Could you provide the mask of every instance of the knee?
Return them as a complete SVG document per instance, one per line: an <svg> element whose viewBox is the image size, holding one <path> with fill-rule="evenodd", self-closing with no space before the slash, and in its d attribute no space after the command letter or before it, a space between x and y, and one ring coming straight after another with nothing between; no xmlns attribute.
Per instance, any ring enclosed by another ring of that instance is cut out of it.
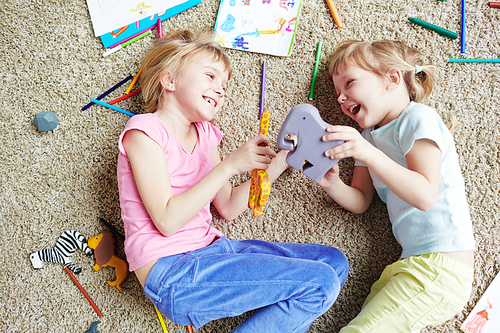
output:
<svg viewBox="0 0 500 333"><path fill-rule="evenodd" d="M342 288L341 281L337 273L330 265L323 263L320 264L316 271L316 281L320 287L321 292L323 293L322 308L323 312L326 312L333 304L336 300L340 292L341 286Z"/></svg>
<svg viewBox="0 0 500 333"><path fill-rule="evenodd" d="M330 247L328 253L323 261L332 267L336 273L341 287L344 285L347 279L349 270L349 263L347 258L338 248Z"/></svg>

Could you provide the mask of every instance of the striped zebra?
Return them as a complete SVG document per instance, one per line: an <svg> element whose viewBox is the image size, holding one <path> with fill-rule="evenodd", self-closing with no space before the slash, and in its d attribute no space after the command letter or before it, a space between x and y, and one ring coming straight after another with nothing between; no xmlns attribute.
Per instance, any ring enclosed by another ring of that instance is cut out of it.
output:
<svg viewBox="0 0 500 333"><path fill-rule="evenodd" d="M71 257L76 250L80 249L85 252L88 257L93 256L93 250L87 246L87 241L84 236L77 231L69 230L63 233L58 240L54 248L44 249L30 254L30 259L34 268L38 269L42 268L43 261L47 261L57 263L61 263L68 267L72 272L76 274L80 273L82 269L74 265L71 260Z"/></svg>

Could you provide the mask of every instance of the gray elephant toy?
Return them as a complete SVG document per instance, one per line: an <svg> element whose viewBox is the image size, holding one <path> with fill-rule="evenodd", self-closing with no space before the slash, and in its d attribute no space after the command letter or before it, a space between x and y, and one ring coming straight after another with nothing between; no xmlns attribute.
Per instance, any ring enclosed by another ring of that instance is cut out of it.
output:
<svg viewBox="0 0 500 333"><path fill-rule="evenodd" d="M338 159L334 160L324 154L325 151L338 145L344 143L344 141L334 141L324 142L321 137L328 133L325 129L331 125L322 120L318 110L312 104L300 104L293 107L284 122L277 137L277 146L281 149L290 150L286 160L288 164L297 170L302 170L305 175L317 183L321 181L327 171L331 169L338 161ZM285 138L290 134L297 136L297 145L295 146L294 141Z"/></svg>

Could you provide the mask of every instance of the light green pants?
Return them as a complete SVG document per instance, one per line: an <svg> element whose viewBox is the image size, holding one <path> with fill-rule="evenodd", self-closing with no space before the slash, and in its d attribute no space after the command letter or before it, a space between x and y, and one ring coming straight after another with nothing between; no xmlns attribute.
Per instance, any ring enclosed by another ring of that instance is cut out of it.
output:
<svg viewBox="0 0 500 333"><path fill-rule="evenodd" d="M471 294L474 271L470 266L440 253L430 253L400 260L386 267L378 281L374 283L360 313L345 327L341 329L340 333L359 333L363 332L382 333L395 333L418 332L427 325L434 325L443 323L462 310L469 299Z"/></svg>

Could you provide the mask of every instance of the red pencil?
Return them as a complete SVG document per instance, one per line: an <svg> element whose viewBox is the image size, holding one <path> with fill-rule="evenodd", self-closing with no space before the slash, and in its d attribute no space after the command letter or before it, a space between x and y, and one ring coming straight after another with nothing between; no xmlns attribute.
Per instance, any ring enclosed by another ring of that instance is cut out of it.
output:
<svg viewBox="0 0 500 333"><path fill-rule="evenodd" d="M112 105L118 102L128 98L137 94L141 92L142 90L143 89L139 89L127 94L122 96L108 103L108 104Z"/></svg>
<svg viewBox="0 0 500 333"><path fill-rule="evenodd" d="M498 2L490 1L489 3L489 7L492 8L500 8L500 2Z"/></svg>
<svg viewBox="0 0 500 333"><path fill-rule="evenodd" d="M88 301L94 309L99 316L100 317L102 317L103 314L102 313L90 297L86 292L78 281L73 274L69 269L69 268L65 266L64 269L68 274L73 281L84 295Z"/></svg>

